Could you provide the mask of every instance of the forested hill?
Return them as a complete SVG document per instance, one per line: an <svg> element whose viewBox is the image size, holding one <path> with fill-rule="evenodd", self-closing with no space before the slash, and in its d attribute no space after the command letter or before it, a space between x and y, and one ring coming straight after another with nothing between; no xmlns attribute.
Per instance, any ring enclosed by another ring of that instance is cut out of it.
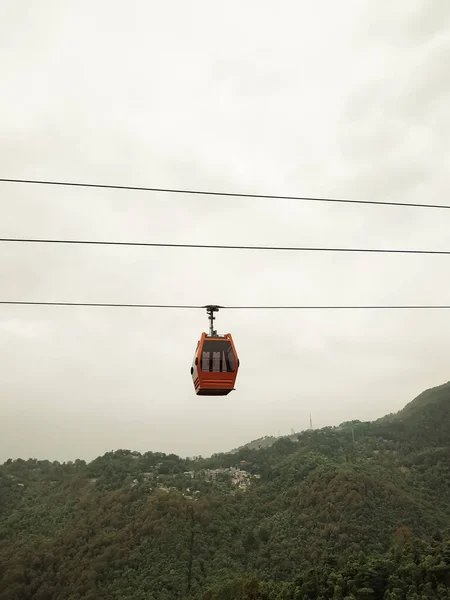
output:
<svg viewBox="0 0 450 600"><path fill-rule="evenodd" d="M217 454L209 458L186 459L160 453L121 450L105 454L88 464L81 460L61 464L55 461L9 460L0 467L0 600L112 600L202 600L395 599L418 600L435 598L450 599L450 383L424 392L398 413L370 422L355 421L299 434L297 439L281 438L263 449L242 448L233 453Z"/></svg>

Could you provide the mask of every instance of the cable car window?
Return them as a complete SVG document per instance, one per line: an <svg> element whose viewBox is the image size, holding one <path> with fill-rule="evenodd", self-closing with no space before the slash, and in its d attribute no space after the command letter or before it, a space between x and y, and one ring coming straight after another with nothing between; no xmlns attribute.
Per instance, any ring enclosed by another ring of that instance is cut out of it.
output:
<svg viewBox="0 0 450 600"><path fill-rule="evenodd" d="M202 350L202 357L201 368L203 371L216 372L234 372L236 368L236 361L232 346L228 340L218 341L205 340Z"/></svg>

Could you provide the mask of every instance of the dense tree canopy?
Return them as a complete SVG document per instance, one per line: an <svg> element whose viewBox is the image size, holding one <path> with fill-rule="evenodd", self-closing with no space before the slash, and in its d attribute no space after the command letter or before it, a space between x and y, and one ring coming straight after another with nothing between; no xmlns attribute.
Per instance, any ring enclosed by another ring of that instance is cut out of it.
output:
<svg viewBox="0 0 450 600"><path fill-rule="evenodd" d="M172 454L121 450L109 452L87 464L81 460L65 463L34 460L9 460L0 467L0 600L45 600L118 599L141 600L220 600L377 599L395 600L450 599L450 383L423 393L398 413L373 422L353 421L276 440L205 458L184 459Z"/></svg>

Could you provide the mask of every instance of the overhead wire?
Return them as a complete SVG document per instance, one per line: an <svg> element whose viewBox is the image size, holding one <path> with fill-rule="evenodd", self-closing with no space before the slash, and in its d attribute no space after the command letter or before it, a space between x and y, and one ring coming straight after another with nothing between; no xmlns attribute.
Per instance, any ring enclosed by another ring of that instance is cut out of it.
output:
<svg viewBox="0 0 450 600"><path fill-rule="evenodd" d="M60 239L28 238L0 238L0 242L11 243L65 244L80 245L95 245L114 246L137 247L154 247L177 248L208 249L246 250L279 251L314 252L371 253L417 254L432 255L450 255L450 250L397 249L363 248L316 247L295 247L248 245L203 244L175 243L149 242L137 242L115 241L92 240Z"/></svg>
<svg viewBox="0 0 450 600"><path fill-rule="evenodd" d="M127 242L115 241L64 239L22 238L0 238L0 242L23 243L62 244L157 247L247 250L325 252L381 253L449 255L450 251L444 250L395 249L318 247L251 246L245 245L201 244L146 242ZM157 192L252 198L278 199L344 203L402 206L445 209L450 207L449 205L410 203L309 197L223 192L196 190L163 188L71 182L0 178L0 182L82 187ZM221 309L258 310L377 310L409 310L450 309L450 305L333 305L325 306L321 305L237 306L220 306ZM44 301L14 301L0 300L0 305L61 306L84 307L145 308L178 309L205 309L207 306L128 303L74 302Z"/></svg>
<svg viewBox="0 0 450 600"><path fill-rule="evenodd" d="M450 309L450 305L445 305L440 305L264 305L232 305L218 306L219 309L232 310L380 310L411 310ZM118 308L144 308L149 309L153 308L168 309L206 309L207 305L181 305L129 303L110 303L76 302L40 301L12 301L0 300L0 305L20 305L45 306L97 307Z"/></svg>
<svg viewBox="0 0 450 600"><path fill-rule="evenodd" d="M0 178L0 182L5 183L31 184L53 186L64 186L90 188L123 190L178 194L213 196L244 198L252 198L314 202L341 203L389 206L416 207L434 209L450 209L450 205L440 204L433 204L393 201L393 202L374 200L365 200L325 197L316 197L270 194L246 193L185 189L121 185L75 182L48 180L20 179L16 178Z"/></svg>

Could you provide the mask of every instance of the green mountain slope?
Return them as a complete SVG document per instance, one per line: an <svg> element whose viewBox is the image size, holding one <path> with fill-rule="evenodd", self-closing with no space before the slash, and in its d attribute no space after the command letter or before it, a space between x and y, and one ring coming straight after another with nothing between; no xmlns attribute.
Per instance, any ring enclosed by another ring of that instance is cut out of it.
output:
<svg viewBox="0 0 450 600"><path fill-rule="evenodd" d="M88 464L79 460L69 463L29 460L8 461L0 467L0 600L27 599L233 600L262 599L271 600L380 598L393 599L450 598L450 383L422 393L401 411L373 422L353 422L278 439L266 447L243 446L232 453L217 454L207 459L182 459L175 455L124 450L108 453Z"/></svg>

